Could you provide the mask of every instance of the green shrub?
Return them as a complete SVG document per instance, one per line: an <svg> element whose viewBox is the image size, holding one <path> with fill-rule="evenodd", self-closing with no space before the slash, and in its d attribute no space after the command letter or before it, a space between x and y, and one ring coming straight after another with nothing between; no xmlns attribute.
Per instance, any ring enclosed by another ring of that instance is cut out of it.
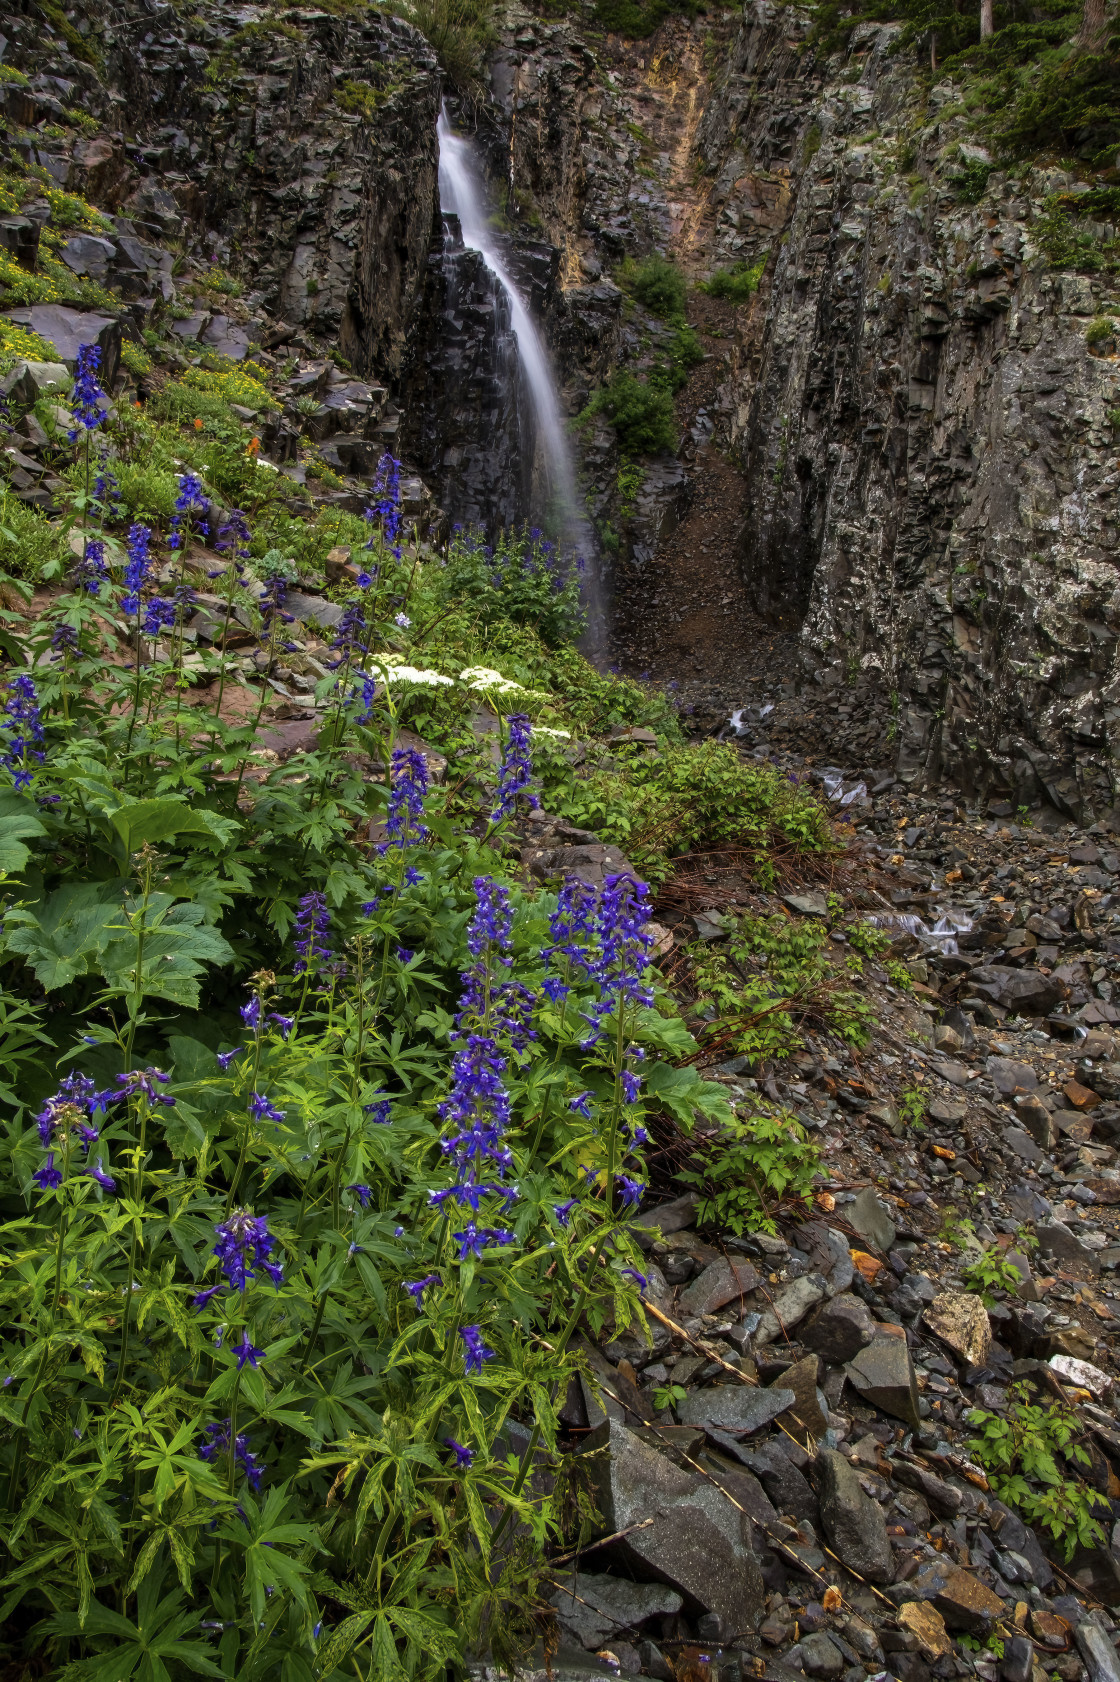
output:
<svg viewBox="0 0 1120 1682"><path fill-rule="evenodd" d="M638 40L648 38L668 16L677 14L692 18L704 9L701 0L596 0L594 11L595 22L601 29L620 34L626 38Z"/></svg>
<svg viewBox="0 0 1120 1682"><path fill-rule="evenodd" d="M62 536L41 511L21 501L12 492L5 490L0 493L0 570L12 577L35 581L43 577L45 571L52 575L66 562L70 553Z"/></svg>
<svg viewBox="0 0 1120 1682"><path fill-rule="evenodd" d="M688 325L675 329L667 349L667 359L651 366L648 377L648 385L675 393L686 384L691 369L703 362L705 354L701 340L695 330Z"/></svg>
<svg viewBox="0 0 1120 1682"><path fill-rule="evenodd" d="M969 1424L980 1433L969 1442L970 1451L987 1473L993 1490L1007 1505L1018 1508L1029 1523L1044 1526L1061 1546L1068 1562L1077 1546L1095 1546L1106 1540L1101 1521L1108 1514L1108 1502L1078 1478L1067 1478L1065 1467L1090 1466L1090 1455L1080 1445L1081 1426L1075 1412L1058 1404L1040 1405L1032 1402L1030 1385L1018 1382L1009 1389L1007 1416L1001 1417L976 1408L967 1415Z"/></svg>
<svg viewBox="0 0 1120 1682"><path fill-rule="evenodd" d="M675 264L661 255L654 253L639 262L627 261L618 272L619 283L653 314L670 321L683 320L687 291L686 278Z"/></svg>
<svg viewBox="0 0 1120 1682"><path fill-rule="evenodd" d="M950 178L959 199L964 203L977 204L984 195L993 166L980 160L973 160L961 165Z"/></svg>
<svg viewBox="0 0 1120 1682"><path fill-rule="evenodd" d="M707 282L702 283L702 288L709 296L726 299L735 304L746 303L758 289L768 256L764 254L752 266L741 263L716 271Z"/></svg>
<svg viewBox="0 0 1120 1682"><path fill-rule="evenodd" d="M1085 337L1087 346L1096 346L1114 338L1117 330L1115 321L1109 317L1099 316L1090 323L1086 330Z"/></svg>
<svg viewBox="0 0 1120 1682"><path fill-rule="evenodd" d="M776 1231L774 1215L781 1198L794 1198L809 1206L812 1201L814 1176L820 1171L820 1153L793 1116L759 1111L747 1119L737 1118L723 1128L717 1137L690 1157L689 1166L678 1172L677 1179L700 1190L697 1224L713 1223L721 1232Z"/></svg>
<svg viewBox="0 0 1120 1682"><path fill-rule="evenodd" d="M583 422L595 414L603 414L614 427L621 448L629 455L647 455L676 449L678 437L670 392L639 379L626 370L618 370L593 396L580 418Z"/></svg>
<svg viewBox="0 0 1120 1682"><path fill-rule="evenodd" d="M494 37L492 0L400 0L396 9L424 34L451 80L461 87L468 87L478 81L483 53Z"/></svg>

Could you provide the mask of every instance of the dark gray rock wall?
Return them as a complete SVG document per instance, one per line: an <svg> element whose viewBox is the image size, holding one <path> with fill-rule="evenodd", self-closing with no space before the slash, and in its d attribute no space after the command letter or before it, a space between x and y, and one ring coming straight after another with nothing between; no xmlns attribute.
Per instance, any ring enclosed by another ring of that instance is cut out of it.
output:
<svg viewBox="0 0 1120 1682"><path fill-rule="evenodd" d="M717 261L748 260L768 249L773 259L737 354L733 423L734 445L749 481L752 512L743 540L743 566L771 616L803 625L806 666L851 680L868 673L896 696L898 767L907 780L946 775L1027 801L1043 795L1070 812L1110 805L1120 718L1116 657L1120 604L1115 556L1116 478L1111 414L1120 386L1115 358L1091 355L1084 336L1089 319L1120 303L1107 280L1053 271L1037 243L1043 196L1065 181L1056 171L1025 170L1017 180L994 170L979 204L966 204L952 183L953 165L984 158L947 80L920 105L910 60L891 25L860 28L847 55L820 65L807 44L808 16L749 4L726 83L705 114L698 143L715 177Z"/></svg>

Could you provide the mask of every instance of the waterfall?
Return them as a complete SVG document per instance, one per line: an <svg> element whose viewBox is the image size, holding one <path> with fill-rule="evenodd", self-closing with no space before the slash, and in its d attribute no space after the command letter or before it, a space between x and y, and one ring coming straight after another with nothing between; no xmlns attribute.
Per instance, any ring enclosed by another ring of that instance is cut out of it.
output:
<svg viewBox="0 0 1120 1682"><path fill-rule="evenodd" d="M498 240L490 224L481 173L476 164L472 143L452 130L445 108L441 108L438 123L440 209L457 217L465 246L479 252L507 298L524 383L532 410L535 448L542 471L547 500L558 515L562 545L584 559L590 641L597 642L602 630L594 563L594 547L590 525L578 494L573 459L548 351L520 289L509 272Z"/></svg>

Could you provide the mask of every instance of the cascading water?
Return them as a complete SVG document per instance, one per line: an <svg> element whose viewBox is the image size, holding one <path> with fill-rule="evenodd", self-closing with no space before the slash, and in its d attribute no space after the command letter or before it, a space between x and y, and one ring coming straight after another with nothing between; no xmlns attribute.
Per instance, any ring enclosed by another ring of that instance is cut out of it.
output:
<svg viewBox="0 0 1120 1682"><path fill-rule="evenodd" d="M446 109L442 107L437 126L441 211L457 218L464 246L479 252L507 299L524 386L532 413L534 468L530 479L539 489L538 506L548 509L565 549L583 558L592 644L598 640L602 629L591 528L578 496L573 460L548 352L521 292L510 273L489 219L481 173L476 165L472 143L452 130Z"/></svg>

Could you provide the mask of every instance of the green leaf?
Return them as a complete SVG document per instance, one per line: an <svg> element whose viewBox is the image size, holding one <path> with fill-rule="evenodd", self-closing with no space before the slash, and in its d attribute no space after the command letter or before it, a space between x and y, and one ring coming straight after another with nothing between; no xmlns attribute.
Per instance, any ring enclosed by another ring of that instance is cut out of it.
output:
<svg viewBox="0 0 1120 1682"><path fill-rule="evenodd" d="M37 839L46 835L46 830L29 798L10 793L0 794L0 872L16 876L23 870L30 856L30 849L23 844L24 839Z"/></svg>

